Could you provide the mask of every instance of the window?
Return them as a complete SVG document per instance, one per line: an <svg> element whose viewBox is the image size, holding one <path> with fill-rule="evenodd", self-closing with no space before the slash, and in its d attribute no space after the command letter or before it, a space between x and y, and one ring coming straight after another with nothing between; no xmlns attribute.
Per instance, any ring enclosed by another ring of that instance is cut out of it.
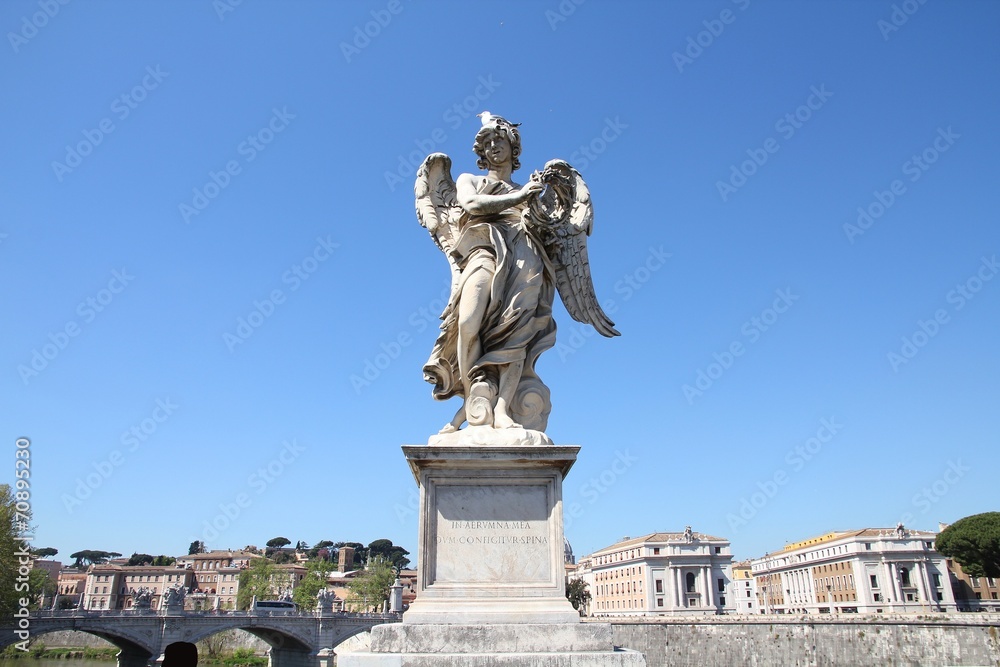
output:
<svg viewBox="0 0 1000 667"><path fill-rule="evenodd" d="M934 585L936 588L941 586L941 576L938 572L933 574L933 579Z"/></svg>
<svg viewBox="0 0 1000 667"><path fill-rule="evenodd" d="M990 577L988 578L987 579L987 583L990 588L992 588L996 587L996 582L994 578Z"/></svg>
<svg viewBox="0 0 1000 667"><path fill-rule="evenodd" d="M980 587L980 581L979 577L971 577L971 584L973 588L976 588Z"/></svg>
<svg viewBox="0 0 1000 667"><path fill-rule="evenodd" d="M664 603L663 598L657 598L657 607L663 607L664 605Z"/></svg>
<svg viewBox="0 0 1000 667"><path fill-rule="evenodd" d="M871 576L870 574L870 583L872 588L877 588L879 587L876 575L872 574Z"/></svg>
<svg viewBox="0 0 1000 667"><path fill-rule="evenodd" d="M865 550L870 551L871 551L872 547L871 543L865 543Z"/></svg>
<svg viewBox="0 0 1000 667"><path fill-rule="evenodd" d="M718 591L720 592L724 592L725 590L725 582L724 578L718 578L717 581Z"/></svg>
<svg viewBox="0 0 1000 667"><path fill-rule="evenodd" d="M721 606L725 606L726 604L726 600L724 596L720 596L719 601L719 605Z"/></svg>
<svg viewBox="0 0 1000 667"><path fill-rule="evenodd" d="M653 548L653 554L655 555L659 555L660 553L660 548Z"/></svg>
<svg viewBox="0 0 1000 667"><path fill-rule="evenodd" d="M658 579L656 580L655 581L655 590L658 594L663 592L662 587L662 580Z"/></svg>
<svg viewBox="0 0 1000 667"><path fill-rule="evenodd" d="M907 568L904 567L899 570L900 574L900 578L902 586L907 587L911 587L909 572Z"/></svg>
<svg viewBox="0 0 1000 667"><path fill-rule="evenodd" d="M714 549L715 554L721 554L721 547L717 546Z"/></svg>
<svg viewBox="0 0 1000 667"><path fill-rule="evenodd" d="M881 602L882 600L881 594L879 593L875 593L873 597L875 602Z"/></svg>
<svg viewBox="0 0 1000 667"><path fill-rule="evenodd" d="M689 572L686 576L686 592L691 593L696 592L696 578L693 572Z"/></svg>

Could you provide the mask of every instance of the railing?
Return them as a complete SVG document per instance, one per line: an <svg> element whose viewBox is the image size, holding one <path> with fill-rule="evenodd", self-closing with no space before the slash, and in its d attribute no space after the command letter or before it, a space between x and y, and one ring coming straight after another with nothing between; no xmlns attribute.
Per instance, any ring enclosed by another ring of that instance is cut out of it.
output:
<svg viewBox="0 0 1000 667"><path fill-rule="evenodd" d="M400 620L401 613L367 613L336 611L324 613L312 611L279 612L275 613L264 611L255 612L239 610L186 610L178 614L174 613L170 615L196 618L207 617L292 618L314 618L319 617L370 620ZM133 609L100 609L38 610L30 613L30 618L118 618L161 617L167 615L165 610L139 610Z"/></svg>

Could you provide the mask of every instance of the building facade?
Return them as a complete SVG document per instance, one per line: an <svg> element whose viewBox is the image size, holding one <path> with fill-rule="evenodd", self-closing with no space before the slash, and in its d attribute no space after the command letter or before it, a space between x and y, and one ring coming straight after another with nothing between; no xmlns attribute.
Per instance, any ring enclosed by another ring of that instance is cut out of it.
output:
<svg viewBox="0 0 1000 667"><path fill-rule="evenodd" d="M756 581L753 575L750 559L732 564L732 592L735 614L757 614L757 598Z"/></svg>
<svg viewBox="0 0 1000 667"><path fill-rule="evenodd" d="M151 608L156 609L160 608L162 597L165 590L177 585L189 590L194 580L193 570L175 565L165 566L154 566L150 565L132 566L113 564L93 565L87 573L85 592L84 607L89 610L122 610L132 608L132 593L141 588L148 588L151 593Z"/></svg>
<svg viewBox="0 0 1000 667"><path fill-rule="evenodd" d="M194 579L185 605L194 609L235 609L239 583L239 573L250 565L251 560L260 556L248 551L214 550L203 553L193 554L177 557L176 564L180 567L191 569Z"/></svg>
<svg viewBox="0 0 1000 667"><path fill-rule="evenodd" d="M632 539L628 538L580 559L575 575L587 582L591 600L586 613L592 616L714 614L731 613L735 609L732 592L732 559L729 540L693 532L688 528L683 532L659 532Z"/></svg>
<svg viewBox="0 0 1000 667"><path fill-rule="evenodd" d="M87 576L88 576L86 571L74 568L63 568L59 573L57 581L57 591L61 599L71 602L73 607L79 607L84 598L86 590Z"/></svg>
<svg viewBox="0 0 1000 667"><path fill-rule="evenodd" d="M896 529L868 529L831 533L787 545L782 550L752 561L751 566L757 589L757 612L781 614L880 613L955 611L956 605L945 558L934 550L935 532L909 530L900 524Z"/></svg>
<svg viewBox="0 0 1000 667"><path fill-rule="evenodd" d="M949 570L949 577L959 611L983 611L1000 612L1000 580L990 577L973 577L965 573L960 565L951 559L947 559L947 566Z"/></svg>

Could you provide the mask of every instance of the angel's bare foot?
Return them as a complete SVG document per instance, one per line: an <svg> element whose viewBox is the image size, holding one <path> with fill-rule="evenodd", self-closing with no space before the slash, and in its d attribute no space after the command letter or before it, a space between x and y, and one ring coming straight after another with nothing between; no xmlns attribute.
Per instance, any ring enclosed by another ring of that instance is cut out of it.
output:
<svg viewBox="0 0 1000 667"><path fill-rule="evenodd" d="M494 414L494 428L520 428L521 426L517 423L508 415L506 403L503 398L498 399Z"/></svg>
<svg viewBox="0 0 1000 667"><path fill-rule="evenodd" d="M439 432L440 434L451 433L459 430L465 419L465 406L463 401L463 404L456 413L452 421L445 425Z"/></svg>

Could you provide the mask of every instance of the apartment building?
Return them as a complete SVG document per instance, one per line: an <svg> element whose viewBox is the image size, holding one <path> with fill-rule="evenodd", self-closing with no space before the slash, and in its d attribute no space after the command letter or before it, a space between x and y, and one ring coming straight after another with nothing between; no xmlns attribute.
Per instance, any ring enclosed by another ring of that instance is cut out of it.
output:
<svg viewBox="0 0 1000 667"><path fill-rule="evenodd" d="M751 566L757 589L757 612L781 614L866 613L956 611L956 605L945 557L934 550L935 532L906 529L901 523L895 528L871 528L830 533L787 545L781 550L753 560Z"/></svg>
<svg viewBox="0 0 1000 667"><path fill-rule="evenodd" d="M682 532L658 532L635 538L627 538L580 559L575 575L587 582L592 598L587 613L592 616L713 614L732 613L735 609L732 584L732 559L729 540L691 531L689 526Z"/></svg>

